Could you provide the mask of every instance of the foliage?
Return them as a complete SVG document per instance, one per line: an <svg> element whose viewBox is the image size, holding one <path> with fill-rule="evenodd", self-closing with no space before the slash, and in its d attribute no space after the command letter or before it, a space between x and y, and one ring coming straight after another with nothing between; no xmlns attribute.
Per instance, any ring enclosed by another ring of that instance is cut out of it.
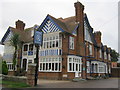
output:
<svg viewBox="0 0 120 90"><path fill-rule="evenodd" d="M10 81L4 81L4 80L1 82L4 87L11 88L20 88L31 87L25 83L18 82Z"/></svg>
<svg viewBox="0 0 120 90"><path fill-rule="evenodd" d="M7 66L6 61L2 61L2 74L7 75L8 74L8 70Z"/></svg>
<svg viewBox="0 0 120 90"><path fill-rule="evenodd" d="M119 57L119 52L118 54L115 50L111 50L111 61L113 62L117 62Z"/></svg>
<svg viewBox="0 0 120 90"><path fill-rule="evenodd" d="M2 74L2 59L0 59L0 74Z"/></svg>
<svg viewBox="0 0 120 90"><path fill-rule="evenodd" d="M23 45L21 43L19 34L16 33L15 32L11 38L10 42L11 44L15 49L14 55L13 58L13 67L15 71L15 67L17 60L17 50Z"/></svg>

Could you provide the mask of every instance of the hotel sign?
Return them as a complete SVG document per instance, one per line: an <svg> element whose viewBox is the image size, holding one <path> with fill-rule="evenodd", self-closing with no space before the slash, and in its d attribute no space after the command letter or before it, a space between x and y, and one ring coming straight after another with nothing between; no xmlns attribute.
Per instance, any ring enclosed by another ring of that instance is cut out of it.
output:
<svg viewBox="0 0 120 90"><path fill-rule="evenodd" d="M43 32L41 31L36 31L35 29L34 34L34 43L35 45L39 45L42 46L43 38Z"/></svg>

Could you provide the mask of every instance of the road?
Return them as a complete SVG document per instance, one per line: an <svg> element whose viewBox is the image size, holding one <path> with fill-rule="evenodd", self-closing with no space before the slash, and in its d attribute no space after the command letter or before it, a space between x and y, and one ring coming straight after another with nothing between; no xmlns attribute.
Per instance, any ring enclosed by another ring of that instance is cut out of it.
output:
<svg viewBox="0 0 120 90"><path fill-rule="evenodd" d="M36 87L41 88L118 88L118 79L116 78L110 78L108 79L94 80L81 81L77 82L68 81L58 80L39 80L38 82L38 86Z"/></svg>

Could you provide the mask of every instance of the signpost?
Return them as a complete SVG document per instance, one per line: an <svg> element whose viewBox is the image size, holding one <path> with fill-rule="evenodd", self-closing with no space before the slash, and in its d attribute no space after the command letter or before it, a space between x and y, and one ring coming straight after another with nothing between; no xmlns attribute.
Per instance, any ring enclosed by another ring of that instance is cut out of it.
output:
<svg viewBox="0 0 120 90"><path fill-rule="evenodd" d="M39 46L42 46L43 38L43 32L41 31L34 30L34 40L33 41L36 48L36 56L35 61L36 65L35 76L35 87L37 84L38 74L39 60Z"/></svg>

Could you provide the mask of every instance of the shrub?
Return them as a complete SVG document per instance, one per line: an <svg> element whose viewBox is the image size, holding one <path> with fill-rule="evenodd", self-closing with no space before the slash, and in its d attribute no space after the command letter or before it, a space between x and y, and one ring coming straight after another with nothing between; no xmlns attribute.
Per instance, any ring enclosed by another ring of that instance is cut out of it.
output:
<svg viewBox="0 0 120 90"><path fill-rule="evenodd" d="M7 66L6 61L2 61L2 74L7 75L8 74L8 70Z"/></svg>

